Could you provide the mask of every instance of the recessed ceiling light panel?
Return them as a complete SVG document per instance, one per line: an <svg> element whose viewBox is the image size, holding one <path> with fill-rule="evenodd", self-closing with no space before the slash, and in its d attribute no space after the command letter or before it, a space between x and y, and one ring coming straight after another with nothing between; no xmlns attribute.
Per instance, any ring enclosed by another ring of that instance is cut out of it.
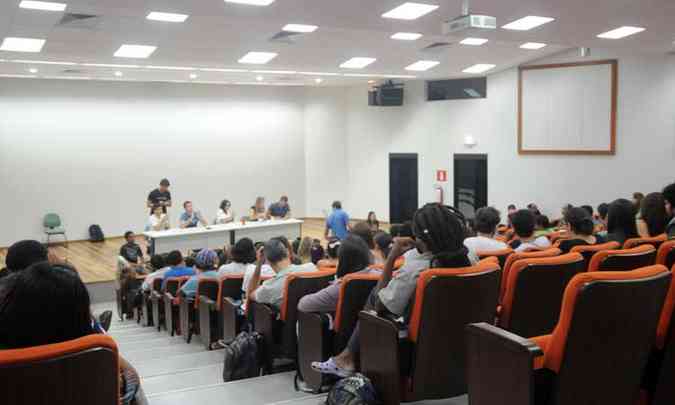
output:
<svg viewBox="0 0 675 405"><path fill-rule="evenodd" d="M269 62L273 59L279 54L271 52L248 52L245 56L238 60L239 63L246 64L265 64Z"/></svg>
<svg viewBox="0 0 675 405"><path fill-rule="evenodd" d="M520 48L530 50L536 50L541 49L547 46L547 44L543 43L532 42L528 42L521 45Z"/></svg>
<svg viewBox="0 0 675 405"><path fill-rule="evenodd" d="M554 18L537 16L527 16L502 26L503 29L511 30L526 31L556 20Z"/></svg>
<svg viewBox="0 0 675 405"><path fill-rule="evenodd" d="M419 33L414 33L400 32L391 36L391 39L407 41L414 41L420 39L423 35Z"/></svg>
<svg viewBox="0 0 675 405"><path fill-rule="evenodd" d="M132 58L147 58L154 53L157 48L156 46L138 45L128 44L124 44L116 51L114 55L115 57Z"/></svg>
<svg viewBox="0 0 675 405"><path fill-rule="evenodd" d="M474 38L468 37L470 38L466 38L461 41L460 40L460 44L464 45L479 46L484 44L488 42L488 39L480 38Z"/></svg>
<svg viewBox="0 0 675 405"><path fill-rule="evenodd" d="M46 41L45 39L26 38L14 37L5 37L0 47L1 52L2 51L27 52L32 53L36 53L40 52Z"/></svg>
<svg viewBox="0 0 675 405"><path fill-rule="evenodd" d="M407 2L381 15L383 18L407 20L414 20L423 16L439 8L439 6L437 5L424 4L422 3Z"/></svg>
<svg viewBox="0 0 675 405"><path fill-rule="evenodd" d="M35 1L23 0L19 5L20 8L27 9L39 10L48 11L64 11L68 4L53 2Z"/></svg>
<svg viewBox="0 0 675 405"><path fill-rule="evenodd" d="M375 62L376 60L375 58L365 57L354 57L340 65L341 68L356 69L361 69Z"/></svg>
<svg viewBox="0 0 675 405"><path fill-rule="evenodd" d="M472 66L471 66L463 70L464 73L474 74L478 74L486 72L497 66L493 64L477 64Z"/></svg>
<svg viewBox="0 0 675 405"><path fill-rule="evenodd" d="M624 26L601 34L596 37L606 39L620 39L632 35L645 31L645 28L639 27L628 26Z"/></svg>
<svg viewBox="0 0 675 405"><path fill-rule="evenodd" d="M434 61L423 60L414 63L406 67L405 69L411 71L426 71L440 64L440 62Z"/></svg>
<svg viewBox="0 0 675 405"><path fill-rule="evenodd" d="M263 6L267 6L273 3L276 0L225 0L226 3L242 4L246 5Z"/></svg>
<svg viewBox="0 0 675 405"><path fill-rule="evenodd" d="M286 24L282 29L282 30L287 32L304 33L310 33L316 31L319 27L315 25L295 24Z"/></svg>
<svg viewBox="0 0 675 405"><path fill-rule="evenodd" d="M181 23L186 21L189 16L184 14L180 14L160 12L151 12L145 17L149 20L168 22L174 22Z"/></svg>

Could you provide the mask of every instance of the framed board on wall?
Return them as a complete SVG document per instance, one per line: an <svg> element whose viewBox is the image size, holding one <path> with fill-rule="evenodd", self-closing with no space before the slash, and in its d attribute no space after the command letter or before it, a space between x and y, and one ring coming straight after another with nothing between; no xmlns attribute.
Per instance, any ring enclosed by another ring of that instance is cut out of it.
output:
<svg viewBox="0 0 675 405"><path fill-rule="evenodd" d="M617 91L618 60L600 60L596 61L555 64L523 66L519 68L518 91L518 154L614 155L616 151Z"/></svg>

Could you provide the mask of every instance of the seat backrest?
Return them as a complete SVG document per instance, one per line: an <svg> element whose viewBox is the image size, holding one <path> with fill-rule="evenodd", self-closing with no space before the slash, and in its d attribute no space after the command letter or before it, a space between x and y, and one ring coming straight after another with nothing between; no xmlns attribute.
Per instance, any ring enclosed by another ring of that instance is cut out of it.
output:
<svg viewBox="0 0 675 405"><path fill-rule="evenodd" d="M662 354L662 361L656 362L659 366L655 379L655 386L652 405L672 405L675 401L675 390L673 390L673 380L675 377L675 319L673 319L675 304L675 275L662 310L657 331L656 343L656 347ZM675 271L675 265L670 271Z"/></svg>
<svg viewBox="0 0 675 405"><path fill-rule="evenodd" d="M667 236L665 233L654 237L646 238L634 238L626 240L623 247L625 249L629 249L646 244L654 246L657 250L661 244L667 241Z"/></svg>
<svg viewBox="0 0 675 405"><path fill-rule="evenodd" d="M363 308L372 289L373 289L382 275L377 274L349 274L341 280L338 302L336 308L336 314L334 324L334 332L350 336L358 320L358 314Z"/></svg>
<svg viewBox="0 0 675 405"><path fill-rule="evenodd" d="M585 271L585 263L583 257L577 252L559 256L518 260L512 266L506 282L506 288L498 324L502 328L523 337L534 337L551 333L557 324L564 291L570 280L577 274Z"/></svg>
<svg viewBox="0 0 675 405"><path fill-rule="evenodd" d="M219 279L211 277L199 278L195 296L194 307L199 308L200 297L204 296L212 300L216 301L219 295L220 281Z"/></svg>
<svg viewBox="0 0 675 405"><path fill-rule="evenodd" d="M496 257L499 261L499 265L504 270L507 259L510 255L514 253L513 249L509 248L499 250L495 251L486 251L476 252L476 254L481 260L490 257Z"/></svg>
<svg viewBox="0 0 675 405"><path fill-rule="evenodd" d="M609 250L615 250L620 249L621 245L617 242L613 241L608 243L589 245L581 245L573 247L570 252L575 253L580 253L584 257L585 263L585 269L587 269L594 254L600 251Z"/></svg>
<svg viewBox="0 0 675 405"><path fill-rule="evenodd" d="M49 213L47 214L46 214L43 220L43 226L47 228L56 228L60 226L61 226L61 220L59 215L54 213Z"/></svg>
<svg viewBox="0 0 675 405"><path fill-rule="evenodd" d="M462 394L467 391L465 368L466 368L466 349L464 328L468 324L478 322L493 322L498 296L501 272L499 266L493 262L484 262L473 267L442 269L430 269L421 273L417 283L413 309L409 325L409 338L415 345L415 349L411 390L413 395L429 399L446 398Z"/></svg>
<svg viewBox="0 0 675 405"><path fill-rule="evenodd" d="M671 240L663 243L658 250L656 262L657 264L661 264L665 266L670 269L675 265L675 240Z"/></svg>
<svg viewBox="0 0 675 405"><path fill-rule="evenodd" d="M188 277L171 277L166 280L165 291L163 292L171 294L172 296L176 297L178 291L182 285L184 283L190 278Z"/></svg>
<svg viewBox="0 0 675 405"><path fill-rule="evenodd" d="M0 351L0 380L5 388L0 395L3 404L24 404L37 405L60 404L83 405L97 404L106 405L118 405L119 398L118 351L114 340L106 335L95 334L67 342L29 348Z"/></svg>
<svg viewBox="0 0 675 405"><path fill-rule="evenodd" d="M544 358L544 367L556 374L553 391L547 403L559 405L575 405L580 403L578 398L583 398L583 403L594 404L632 405L639 392L641 377L654 341L658 321L672 277L671 273L663 266L656 265L632 271L620 272L593 272L581 273L574 277L565 290L559 323L551 336Z"/></svg>
<svg viewBox="0 0 675 405"><path fill-rule="evenodd" d="M656 251L654 247L650 245L642 245L632 249L602 251L595 253L592 258L588 268L588 272L603 271L629 271L655 264L656 255Z"/></svg>
<svg viewBox="0 0 675 405"><path fill-rule="evenodd" d="M163 281L163 279L158 277L153 280L152 287L152 291L154 291L161 292Z"/></svg>
<svg viewBox="0 0 675 405"><path fill-rule="evenodd" d="M229 275L221 278L216 301L217 303L216 305L218 309L221 309L223 300L226 297L232 298L234 300L240 300L243 294L242 287L244 275Z"/></svg>
<svg viewBox="0 0 675 405"><path fill-rule="evenodd" d="M519 252L515 252L509 256L503 268L503 272L500 287L500 302L502 302L506 291L506 281L513 265L516 262L523 259L529 259L549 257L557 256L561 254L561 250L557 248L548 248L550 249L543 250Z"/></svg>

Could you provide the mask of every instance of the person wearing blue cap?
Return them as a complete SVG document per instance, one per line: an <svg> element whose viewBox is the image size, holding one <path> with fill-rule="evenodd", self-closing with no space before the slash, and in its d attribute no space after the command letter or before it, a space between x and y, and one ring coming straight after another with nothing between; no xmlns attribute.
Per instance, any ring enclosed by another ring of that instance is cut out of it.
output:
<svg viewBox="0 0 675 405"><path fill-rule="evenodd" d="M186 297L191 298L196 295L198 284L200 278L217 278L218 272L219 259L217 253L212 250L204 249L198 253L195 259L195 265L197 269L197 274L193 276L182 286L180 290Z"/></svg>

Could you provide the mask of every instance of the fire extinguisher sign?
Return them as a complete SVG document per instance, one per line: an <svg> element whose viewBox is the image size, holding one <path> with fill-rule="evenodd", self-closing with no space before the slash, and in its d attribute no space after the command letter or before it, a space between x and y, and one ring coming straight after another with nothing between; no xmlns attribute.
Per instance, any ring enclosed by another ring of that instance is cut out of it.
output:
<svg viewBox="0 0 675 405"><path fill-rule="evenodd" d="M439 182L447 182L447 178L448 174L447 170L437 170L436 175L436 181Z"/></svg>

